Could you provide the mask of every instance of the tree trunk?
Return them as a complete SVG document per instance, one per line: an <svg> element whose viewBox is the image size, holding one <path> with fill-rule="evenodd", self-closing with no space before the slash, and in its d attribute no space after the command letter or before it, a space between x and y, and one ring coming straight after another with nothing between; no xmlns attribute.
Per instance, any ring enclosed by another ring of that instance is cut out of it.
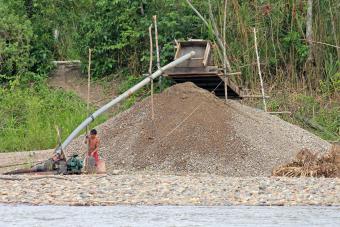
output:
<svg viewBox="0 0 340 227"><path fill-rule="evenodd" d="M313 38L313 31L312 27L313 23L313 0L308 0L307 16L306 21L306 39L309 45L310 50L309 54L308 61L310 61L312 57L312 48L313 42L312 44Z"/></svg>
<svg viewBox="0 0 340 227"><path fill-rule="evenodd" d="M304 75L304 80L307 81L309 89L312 89L312 82L311 84L312 79L311 78L313 74L313 27L312 29L313 21L313 0L308 0L307 7L306 26L306 39L309 46L309 52L308 57L305 64Z"/></svg>

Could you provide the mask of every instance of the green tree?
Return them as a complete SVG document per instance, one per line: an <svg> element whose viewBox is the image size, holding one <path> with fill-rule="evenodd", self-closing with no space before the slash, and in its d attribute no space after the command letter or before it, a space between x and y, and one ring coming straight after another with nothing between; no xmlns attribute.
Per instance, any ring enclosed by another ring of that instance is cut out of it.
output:
<svg viewBox="0 0 340 227"><path fill-rule="evenodd" d="M126 0L117 0L113 1L102 0L88 2L88 11L80 21L78 41L82 58L86 62L88 48L94 49L93 56L93 72L95 76L103 76L122 71L128 74L140 74L146 70L149 59L149 46L148 28L152 21L152 15L158 15L159 41L162 59L162 64L172 59L174 55L174 50L173 45L174 39L193 38L206 38L207 34L200 21L183 1L166 0L148 1Z"/></svg>
<svg viewBox="0 0 340 227"><path fill-rule="evenodd" d="M32 62L30 58L31 45L30 44L33 38L33 34L32 27L30 21L26 18L22 16L15 14L15 12L7 7L3 4L0 4L0 15L4 15L0 19L0 82L8 81L12 81L19 78L24 76L29 70L32 65Z"/></svg>

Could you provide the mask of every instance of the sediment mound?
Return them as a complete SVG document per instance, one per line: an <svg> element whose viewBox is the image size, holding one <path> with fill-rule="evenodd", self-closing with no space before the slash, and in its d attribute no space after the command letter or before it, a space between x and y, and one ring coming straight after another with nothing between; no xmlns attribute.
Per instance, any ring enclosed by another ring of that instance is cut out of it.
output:
<svg viewBox="0 0 340 227"><path fill-rule="evenodd" d="M181 172L202 172L220 174L231 176L270 176L273 168L292 160L298 151L305 148L320 152L324 152L330 148L330 144L314 135L298 127L284 121L279 118L230 100L227 104L207 91L199 88L191 83L176 84L162 93L154 96L155 118L152 122L150 98L148 98L97 127L101 141L100 154L105 159L108 172L118 169L138 170L142 169ZM87 150L83 142L85 137L81 136L72 142L67 151L83 153Z"/></svg>

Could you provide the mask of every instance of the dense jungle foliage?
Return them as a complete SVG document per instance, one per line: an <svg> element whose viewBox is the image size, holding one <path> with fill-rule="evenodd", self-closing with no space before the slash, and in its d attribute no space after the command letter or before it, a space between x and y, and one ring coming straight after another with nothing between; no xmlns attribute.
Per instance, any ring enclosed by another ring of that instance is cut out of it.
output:
<svg viewBox="0 0 340 227"><path fill-rule="evenodd" d="M48 88L45 81L53 67L51 60L80 59L83 63L83 70L86 71L88 48L93 49L92 64L92 74L95 78L108 77L119 79L122 83L119 90L123 90L140 80L142 74L147 72L149 57L149 45L148 28L152 21L152 16L157 14L161 61L162 65L172 60L174 55L174 40L182 40L190 38L209 39L216 43L216 38L213 33L214 23L222 35L223 28L224 0L196 0L192 1L182 0L45 0L0 0L0 118L0 152L27 149L39 149L52 147L56 137L53 125L57 124L65 130L64 137L86 116L86 105L74 95ZM268 101L269 111L278 111L289 110L294 114L282 116L287 120L301 125L328 140L336 141L340 139L340 51L339 47L340 31L340 6L337 0L256 0L252 1L236 0L228 0L226 13L226 52L234 72L240 71L243 75L232 78L240 85L254 93L259 93L259 83L254 46L253 28L256 26L262 73L265 81L265 90L272 97ZM187 3L191 2L209 23L207 27ZM306 31L309 17L311 20L312 42L307 42ZM308 2L312 2L312 15L307 15ZM135 95L125 104L129 107L136 99ZM137 95L143 96L148 95L148 90ZM258 106L256 101L248 102Z"/></svg>

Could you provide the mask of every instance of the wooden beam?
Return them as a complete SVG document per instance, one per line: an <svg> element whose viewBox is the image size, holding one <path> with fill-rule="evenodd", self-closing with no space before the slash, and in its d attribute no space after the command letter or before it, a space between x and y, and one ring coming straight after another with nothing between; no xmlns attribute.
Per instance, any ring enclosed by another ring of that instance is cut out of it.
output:
<svg viewBox="0 0 340 227"><path fill-rule="evenodd" d="M261 95L243 95L242 98L263 98L263 96ZM264 98L268 99L271 97L269 96L264 96Z"/></svg>
<svg viewBox="0 0 340 227"><path fill-rule="evenodd" d="M275 115L276 114L292 114L292 112L288 111L283 111L279 112L267 112L267 113Z"/></svg>

